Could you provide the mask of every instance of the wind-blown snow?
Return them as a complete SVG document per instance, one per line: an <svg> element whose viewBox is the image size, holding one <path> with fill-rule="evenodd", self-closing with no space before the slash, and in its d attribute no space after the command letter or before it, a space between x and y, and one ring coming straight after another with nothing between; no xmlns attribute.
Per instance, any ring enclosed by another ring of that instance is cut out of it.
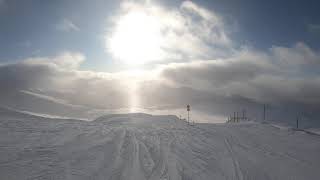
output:
<svg viewBox="0 0 320 180"><path fill-rule="evenodd" d="M0 108L0 173L1 179L74 179L78 180L97 179L127 179L133 180L156 179L205 179L209 180L216 179L280 179L318 179L320 175L320 136L312 135L299 131L281 129L265 124L251 123L229 124L198 124L194 126L190 126L173 116L155 116L144 114L122 114L105 116L91 122L72 120L48 119L7 110Z"/></svg>

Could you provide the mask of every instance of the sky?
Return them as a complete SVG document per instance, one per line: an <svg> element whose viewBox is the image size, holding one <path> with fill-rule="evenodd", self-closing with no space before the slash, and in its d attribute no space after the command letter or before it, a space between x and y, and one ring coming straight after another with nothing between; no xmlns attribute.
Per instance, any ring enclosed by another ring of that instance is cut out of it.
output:
<svg viewBox="0 0 320 180"><path fill-rule="evenodd" d="M268 119L291 123L298 116L304 118L306 122L318 123L320 102L320 16L318 9L320 3L315 0L304 1L292 0L288 1L232 0L200 0L196 1L166 0L123 0L119 1L101 0L58 0L54 1L44 0L0 0L0 98L2 106L38 113L83 118L91 118L102 113L127 112L168 113L185 116L185 105L191 104L194 120L204 122L224 122L229 115L236 111L241 112L245 109L252 119L261 119L261 107L266 103L268 112Z"/></svg>

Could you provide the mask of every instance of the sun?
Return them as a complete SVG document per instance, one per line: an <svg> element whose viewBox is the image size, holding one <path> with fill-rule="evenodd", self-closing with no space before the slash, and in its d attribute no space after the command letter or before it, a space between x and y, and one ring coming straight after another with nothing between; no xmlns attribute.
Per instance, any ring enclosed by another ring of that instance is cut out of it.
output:
<svg viewBox="0 0 320 180"><path fill-rule="evenodd" d="M160 24L158 18L146 12L142 11L132 11L122 16L116 21L115 26L111 34L107 39L107 43L108 51L112 54L114 58L118 59L128 64L144 64L149 63L153 61L157 61L161 59L163 54L162 51L161 46L163 42L163 37L162 37Z"/></svg>

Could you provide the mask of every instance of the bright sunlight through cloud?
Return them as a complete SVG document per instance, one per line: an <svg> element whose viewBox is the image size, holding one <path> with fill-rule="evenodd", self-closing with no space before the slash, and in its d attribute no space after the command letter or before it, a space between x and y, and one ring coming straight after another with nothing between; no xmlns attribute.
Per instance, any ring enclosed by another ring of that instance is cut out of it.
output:
<svg viewBox="0 0 320 180"><path fill-rule="evenodd" d="M224 24L218 15L199 6L190 1L184 1L179 8L173 9L169 9L150 1L142 2L123 1L118 14L110 18L110 29L106 35L106 45L108 53L112 55L114 60L120 60L125 63L131 65L137 65L153 63L161 61L185 61L197 59L212 59L222 57L229 54L232 50L232 44L225 30Z"/></svg>
<svg viewBox="0 0 320 180"><path fill-rule="evenodd" d="M108 49L114 57L119 59L123 61L128 64L143 64L160 59L162 55L161 45L163 40L160 30L159 20L154 16L150 15L143 11L136 10L127 13L123 16L116 22L116 26L114 31L109 39L107 39Z"/></svg>

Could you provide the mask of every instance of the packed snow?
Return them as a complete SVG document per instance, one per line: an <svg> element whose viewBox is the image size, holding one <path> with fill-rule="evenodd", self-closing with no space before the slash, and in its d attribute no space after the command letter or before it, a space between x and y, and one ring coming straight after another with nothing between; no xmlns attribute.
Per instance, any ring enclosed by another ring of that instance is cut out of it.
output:
<svg viewBox="0 0 320 180"><path fill-rule="evenodd" d="M0 173L1 179L8 180L33 179L69 179L82 180L94 179L157 180L164 179L191 180L257 179L261 180L268 179L276 180L295 179L320 179L320 136L299 131L278 128L271 125L251 122L228 124L196 124L192 126L174 116L154 116L146 114L129 114L107 115L90 122L74 120L41 117L5 109L0 109Z"/></svg>

